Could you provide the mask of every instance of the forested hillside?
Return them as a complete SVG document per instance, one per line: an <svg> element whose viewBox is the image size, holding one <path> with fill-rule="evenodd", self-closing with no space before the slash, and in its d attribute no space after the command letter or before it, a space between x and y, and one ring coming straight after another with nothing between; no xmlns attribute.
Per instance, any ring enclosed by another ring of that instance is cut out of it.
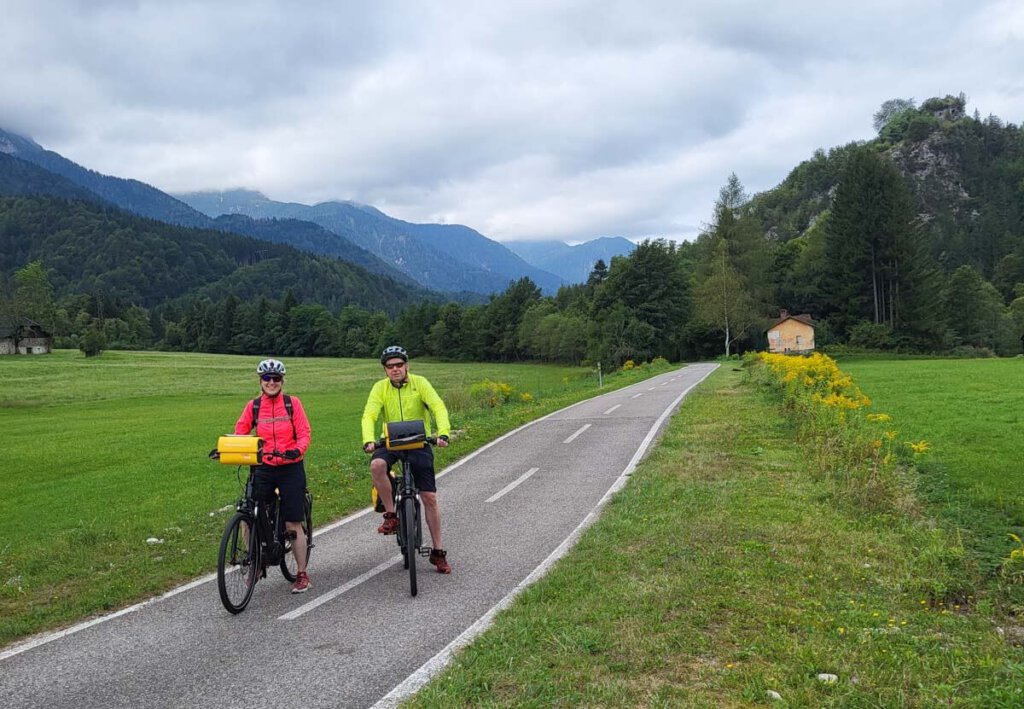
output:
<svg viewBox="0 0 1024 709"><path fill-rule="evenodd" d="M779 187L735 206L741 220L753 221L763 238L761 250L770 272L769 302L821 319L820 340L883 348L940 351L961 346L990 349L1005 354L1018 352L1024 327L1024 289L1024 135L1020 127L995 117L966 116L966 98L962 96L930 99L917 108L911 100L896 99L885 103L875 117L878 139L819 152L795 169Z"/></svg>
<svg viewBox="0 0 1024 709"><path fill-rule="evenodd" d="M781 308L815 318L817 344L909 352L1011 355L1020 352L1024 321L1024 139L1021 129L994 117L966 116L966 98L949 96L917 105L906 99L887 101L875 116L877 139L815 152L774 189L749 198L736 174L721 189L708 229L693 243L646 241L628 255L596 262L586 282L546 295L530 278L521 278L483 304L441 303L379 276L369 284L337 261L292 255L282 262L283 247L207 231L187 231L143 220L127 225L111 211L78 202L64 217L53 201L5 200L0 215L1 271L15 274L5 287L7 307L51 325L62 343L77 346L87 329L100 330L110 345L222 352L370 356L386 343L401 342L415 355L468 360L530 360L621 365L631 360L699 358L764 347L764 329ZM149 241L165 229L175 232L173 248ZM127 321L148 323L126 335L122 326Z"/></svg>
<svg viewBox="0 0 1024 709"><path fill-rule="evenodd" d="M141 347L159 345L168 328L173 336L163 344L177 348L182 343L175 326L183 322L191 328L187 348L208 349L215 330L231 341L237 325L222 318L195 324L182 320L189 313L202 312L208 314L223 308L228 301L311 303L324 312L354 305L395 314L403 307L435 296L421 289L370 273L349 263L234 234L184 228L133 216L120 210L86 202L42 197L0 198L0 273L17 273L15 280L0 289L0 313L9 328L22 317L32 317L75 346L88 328L104 328L113 344Z"/></svg>
<svg viewBox="0 0 1024 709"><path fill-rule="evenodd" d="M180 201L149 185L136 180L108 176L83 167L54 152L46 150L34 142L0 128L0 150L20 159L37 165L76 184L110 203L137 214L174 224L189 226L209 226L209 218Z"/></svg>

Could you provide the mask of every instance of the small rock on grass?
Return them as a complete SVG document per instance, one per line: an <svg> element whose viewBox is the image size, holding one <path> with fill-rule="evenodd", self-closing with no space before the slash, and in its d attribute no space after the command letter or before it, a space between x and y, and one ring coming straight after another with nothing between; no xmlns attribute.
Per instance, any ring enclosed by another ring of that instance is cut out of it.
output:
<svg viewBox="0 0 1024 709"><path fill-rule="evenodd" d="M822 682L830 684L838 681L838 676L834 674L828 673L820 673L817 675L817 679Z"/></svg>

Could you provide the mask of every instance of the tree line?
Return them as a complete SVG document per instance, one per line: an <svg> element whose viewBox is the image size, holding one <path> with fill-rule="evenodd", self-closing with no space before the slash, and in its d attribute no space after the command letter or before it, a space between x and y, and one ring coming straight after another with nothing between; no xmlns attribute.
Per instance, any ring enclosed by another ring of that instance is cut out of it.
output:
<svg viewBox="0 0 1024 709"><path fill-rule="evenodd" d="M730 175L715 202L711 221L694 242L643 241L632 254L596 263L586 283L564 287L549 297L525 277L483 303L447 302L417 296L379 276L344 290L352 274L338 271L337 262L269 244L266 258L239 269L238 260L252 244L229 241L230 250L209 248L230 235L204 236L177 251L190 265L173 272L165 249L155 242L139 247L125 231L61 218L52 204L19 206L53 228L38 230L51 247L0 284L0 318L26 314L51 327L59 345L117 347L253 354L370 357L388 343L400 342L417 356L476 361L532 361L618 365L628 360L699 358L765 347L764 331L781 309L813 315L818 343L910 352L1020 352L1024 321L1024 136L1019 128L996 119L964 116L964 96L931 99L918 108L912 100L889 101L875 117L878 139L817 152L774 189L751 198L736 175ZM72 237L86 228L94 244L115 242L133 250L133 259L88 268L96 260ZM12 208L0 202L0 243L12 232ZM25 240L7 238L24 263L33 252ZM160 283L163 297L146 297ZM103 278L119 287L99 287ZM83 207L71 207L81 220Z"/></svg>

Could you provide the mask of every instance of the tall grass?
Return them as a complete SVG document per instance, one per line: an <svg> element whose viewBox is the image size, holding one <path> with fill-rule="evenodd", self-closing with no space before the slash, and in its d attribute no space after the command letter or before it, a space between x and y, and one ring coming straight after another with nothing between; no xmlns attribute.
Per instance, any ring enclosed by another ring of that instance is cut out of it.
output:
<svg viewBox="0 0 1024 709"><path fill-rule="evenodd" d="M761 353L748 357L746 361L751 380L773 391L803 435L812 442L817 472L834 476L844 495L868 509L911 513L917 506L914 477L909 469L914 459L927 451L928 441L909 441L901 439L889 413L870 411L871 401L846 373L828 356L816 352L807 357Z"/></svg>
<svg viewBox="0 0 1024 709"><path fill-rule="evenodd" d="M876 409L890 413L902 437L928 439L932 449L918 460L920 494L929 504L929 510L946 526L957 530L984 580L1019 615L1024 614L1024 577L1017 568L1005 564L1014 550L1020 548L1011 535L1024 536L1024 434L1024 358L964 360L876 360L853 358L843 360L842 365L872 397Z"/></svg>

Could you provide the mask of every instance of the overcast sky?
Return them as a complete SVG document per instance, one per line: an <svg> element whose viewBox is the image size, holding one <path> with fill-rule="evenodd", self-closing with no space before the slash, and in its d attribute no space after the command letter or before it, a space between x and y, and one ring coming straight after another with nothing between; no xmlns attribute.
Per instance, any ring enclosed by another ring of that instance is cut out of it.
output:
<svg viewBox="0 0 1024 709"><path fill-rule="evenodd" d="M1019 125L1024 119L1024 2L1003 1L715 2L576 1L434 2L242 1L0 0L0 124L87 167L112 175L140 179L168 192L249 187L281 201L355 200L409 221L466 224L497 240L557 238L573 242L603 236L693 238L709 220L718 191L733 171L751 194L773 187L813 151L873 137L872 115L885 99L967 94L969 108Z"/></svg>

